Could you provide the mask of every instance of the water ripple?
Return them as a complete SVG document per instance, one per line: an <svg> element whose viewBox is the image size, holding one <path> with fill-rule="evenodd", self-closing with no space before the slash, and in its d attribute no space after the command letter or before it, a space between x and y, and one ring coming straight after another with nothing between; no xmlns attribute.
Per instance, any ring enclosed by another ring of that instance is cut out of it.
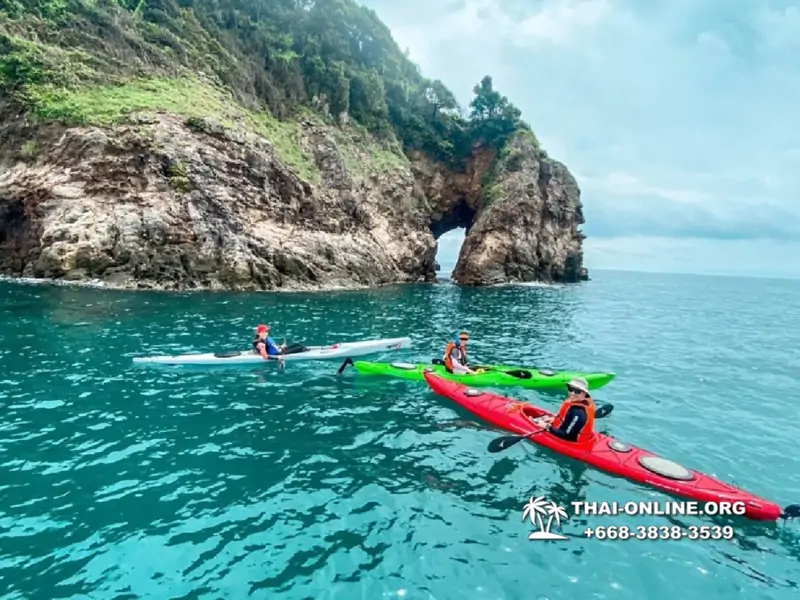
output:
<svg viewBox="0 0 800 600"><path fill-rule="evenodd" d="M617 408L601 426L615 435L784 503L800 501L800 458L795 451L797 368L800 362L793 318L800 308L797 282L603 273L586 286L504 286L482 291L441 284L325 294L168 294L0 284L0 396L5 414L0 427L0 582L6 598L262 598L557 599L588 598L721 600L735 594L768 599L796 598L800 537L797 527L737 522L734 542L603 542L575 539L561 546L529 543L520 507L532 493L557 501L664 499L660 494L524 444L500 456L484 451L495 432L417 383L335 375L336 364L292 364L282 373L270 365L228 369L139 368L130 357L248 347L252 324L269 321L278 337L309 344L411 334L416 347L404 358L426 360L441 353L444 342L462 328L473 332L472 354L481 361L617 371L619 378L596 394ZM503 393L554 407L559 396L509 388ZM675 524L674 518L630 518L612 524ZM579 532L585 520L575 519L564 529ZM687 517L682 524L717 522Z"/></svg>

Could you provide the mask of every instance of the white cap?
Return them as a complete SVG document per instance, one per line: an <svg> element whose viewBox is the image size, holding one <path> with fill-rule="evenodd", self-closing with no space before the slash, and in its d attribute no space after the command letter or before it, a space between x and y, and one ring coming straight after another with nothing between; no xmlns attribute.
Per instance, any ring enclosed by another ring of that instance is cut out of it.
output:
<svg viewBox="0 0 800 600"><path fill-rule="evenodd" d="M567 385L568 388L573 388L581 391L587 394L589 394L588 384L586 380L582 378L575 378L570 381Z"/></svg>

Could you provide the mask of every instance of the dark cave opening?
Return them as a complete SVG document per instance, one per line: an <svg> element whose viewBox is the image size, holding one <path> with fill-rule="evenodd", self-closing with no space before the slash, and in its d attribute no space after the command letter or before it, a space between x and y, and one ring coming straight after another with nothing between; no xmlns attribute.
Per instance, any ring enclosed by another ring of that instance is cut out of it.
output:
<svg viewBox="0 0 800 600"><path fill-rule="evenodd" d="M0 198L0 245L5 244L10 240L18 238L25 229L28 223L28 219L23 204L20 200L13 200L5 198Z"/></svg>
<svg viewBox="0 0 800 600"><path fill-rule="evenodd" d="M30 253L38 245L23 200L0 197L0 273L7 275L21 275Z"/></svg>

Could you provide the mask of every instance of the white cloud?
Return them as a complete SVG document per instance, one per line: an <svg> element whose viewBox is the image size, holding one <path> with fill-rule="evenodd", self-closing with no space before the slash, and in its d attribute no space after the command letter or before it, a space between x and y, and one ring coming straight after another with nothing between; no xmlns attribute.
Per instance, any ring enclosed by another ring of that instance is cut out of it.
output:
<svg viewBox="0 0 800 600"><path fill-rule="evenodd" d="M545 0L537 7L527 9L520 20L499 7L497 0L464 0L452 3L432 0L410 8L402 3L384 7L381 1L365 3L381 6L379 13L390 22L393 36L401 48L409 48L411 57L426 71L436 70L436 64L442 60L440 49L445 46L458 55L468 51L477 56L483 56L495 52L505 43L531 48L544 44L559 46L573 46L577 51L584 46L586 36L612 12L611 0Z"/></svg>
<svg viewBox="0 0 800 600"><path fill-rule="evenodd" d="M529 15L517 24L510 22L508 29L515 43L522 46L527 46L542 41L562 46L566 46L583 42L583 36L590 32L607 16L611 13L612 6L608 0L549 0L540 10Z"/></svg>
<svg viewBox="0 0 800 600"><path fill-rule="evenodd" d="M581 188L587 222L584 228L590 241L604 235L656 235L800 239L800 208L795 191L800 187L797 134L800 129L800 63L795 44L800 43L800 9L782 0L733 0L711 3L683 0L415 0L365 0L390 27L403 48L407 45L427 76L440 78L454 90L463 105L470 101L472 88L484 74L492 74L496 87L519 107L552 157L562 161L575 173ZM754 245L751 251L769 253L768 246Z"/></svg>
<svg viewBox="0 0 800 600"><path fill-rule="evenodd" d="M662 187L645 183L629 173L615 171L599 178L584 176L582 181L596 188L617 196L634 196L656 198L682 204L693 205L702 204L711 198L708 194L698 190Z"/></svg>
<svg viewBox="0 0 800 600"><path fill-rule="evenodd" d="M701 33L697 36L697 42L700 47L709 51L724 55L728 55L730 52L730 47L721 37L714 33L709 31Z"/></svg>
<svg viewBox="0 0 800 600"><path fill-rule="evenodd" d="M774 49L787 50L797 49L800 45L800 6L789 6L781 9L763 8L756 13L755 23L762 36L762 40L765 45Z"/></svg>

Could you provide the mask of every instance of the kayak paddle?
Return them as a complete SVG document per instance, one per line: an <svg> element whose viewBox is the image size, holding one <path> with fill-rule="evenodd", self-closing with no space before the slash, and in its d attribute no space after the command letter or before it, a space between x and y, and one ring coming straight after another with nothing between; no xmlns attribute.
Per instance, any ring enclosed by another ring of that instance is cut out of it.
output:
<svg viewBox="0 0 800 600"><path fill-rule="evenodd" d="M354 364L352 358L348 357L347 357L337 371L337 374L342 374L344 370L345 370L347 366L351 366Z"/></svg>
<svg viewBox="0 0 800 600"><path fill-rule="evenodd" d="M487 446L487 450L492 453L496 453L504 450L518 443L523 440L531 437L545 431L545 429L541 429L528 434L520 435L502 436L491 441ZM614 406L610 404L606 404L599 407L595 414L595 419L607 417L613 410Z"/></svg>
<svg viewBox="0 0 800 600"><path fill-rule="evenodd" d="M509 370L499 369L495 366L473 365L470 368L479 373L486 372L495 372L510 376L511 377L519 379L532 379L532 374L530 370L522 369L511 369ZM444 366L444 361L441 359L432 359L432 364Z"/></svg>
<svg viewBox="0 0 800 600"><path fill-rule="evenodd" d="M800 517L800 504L792 504L794 505L789 505L784 508L783 512L779 517L784 520L796 518Z"/></svg>

